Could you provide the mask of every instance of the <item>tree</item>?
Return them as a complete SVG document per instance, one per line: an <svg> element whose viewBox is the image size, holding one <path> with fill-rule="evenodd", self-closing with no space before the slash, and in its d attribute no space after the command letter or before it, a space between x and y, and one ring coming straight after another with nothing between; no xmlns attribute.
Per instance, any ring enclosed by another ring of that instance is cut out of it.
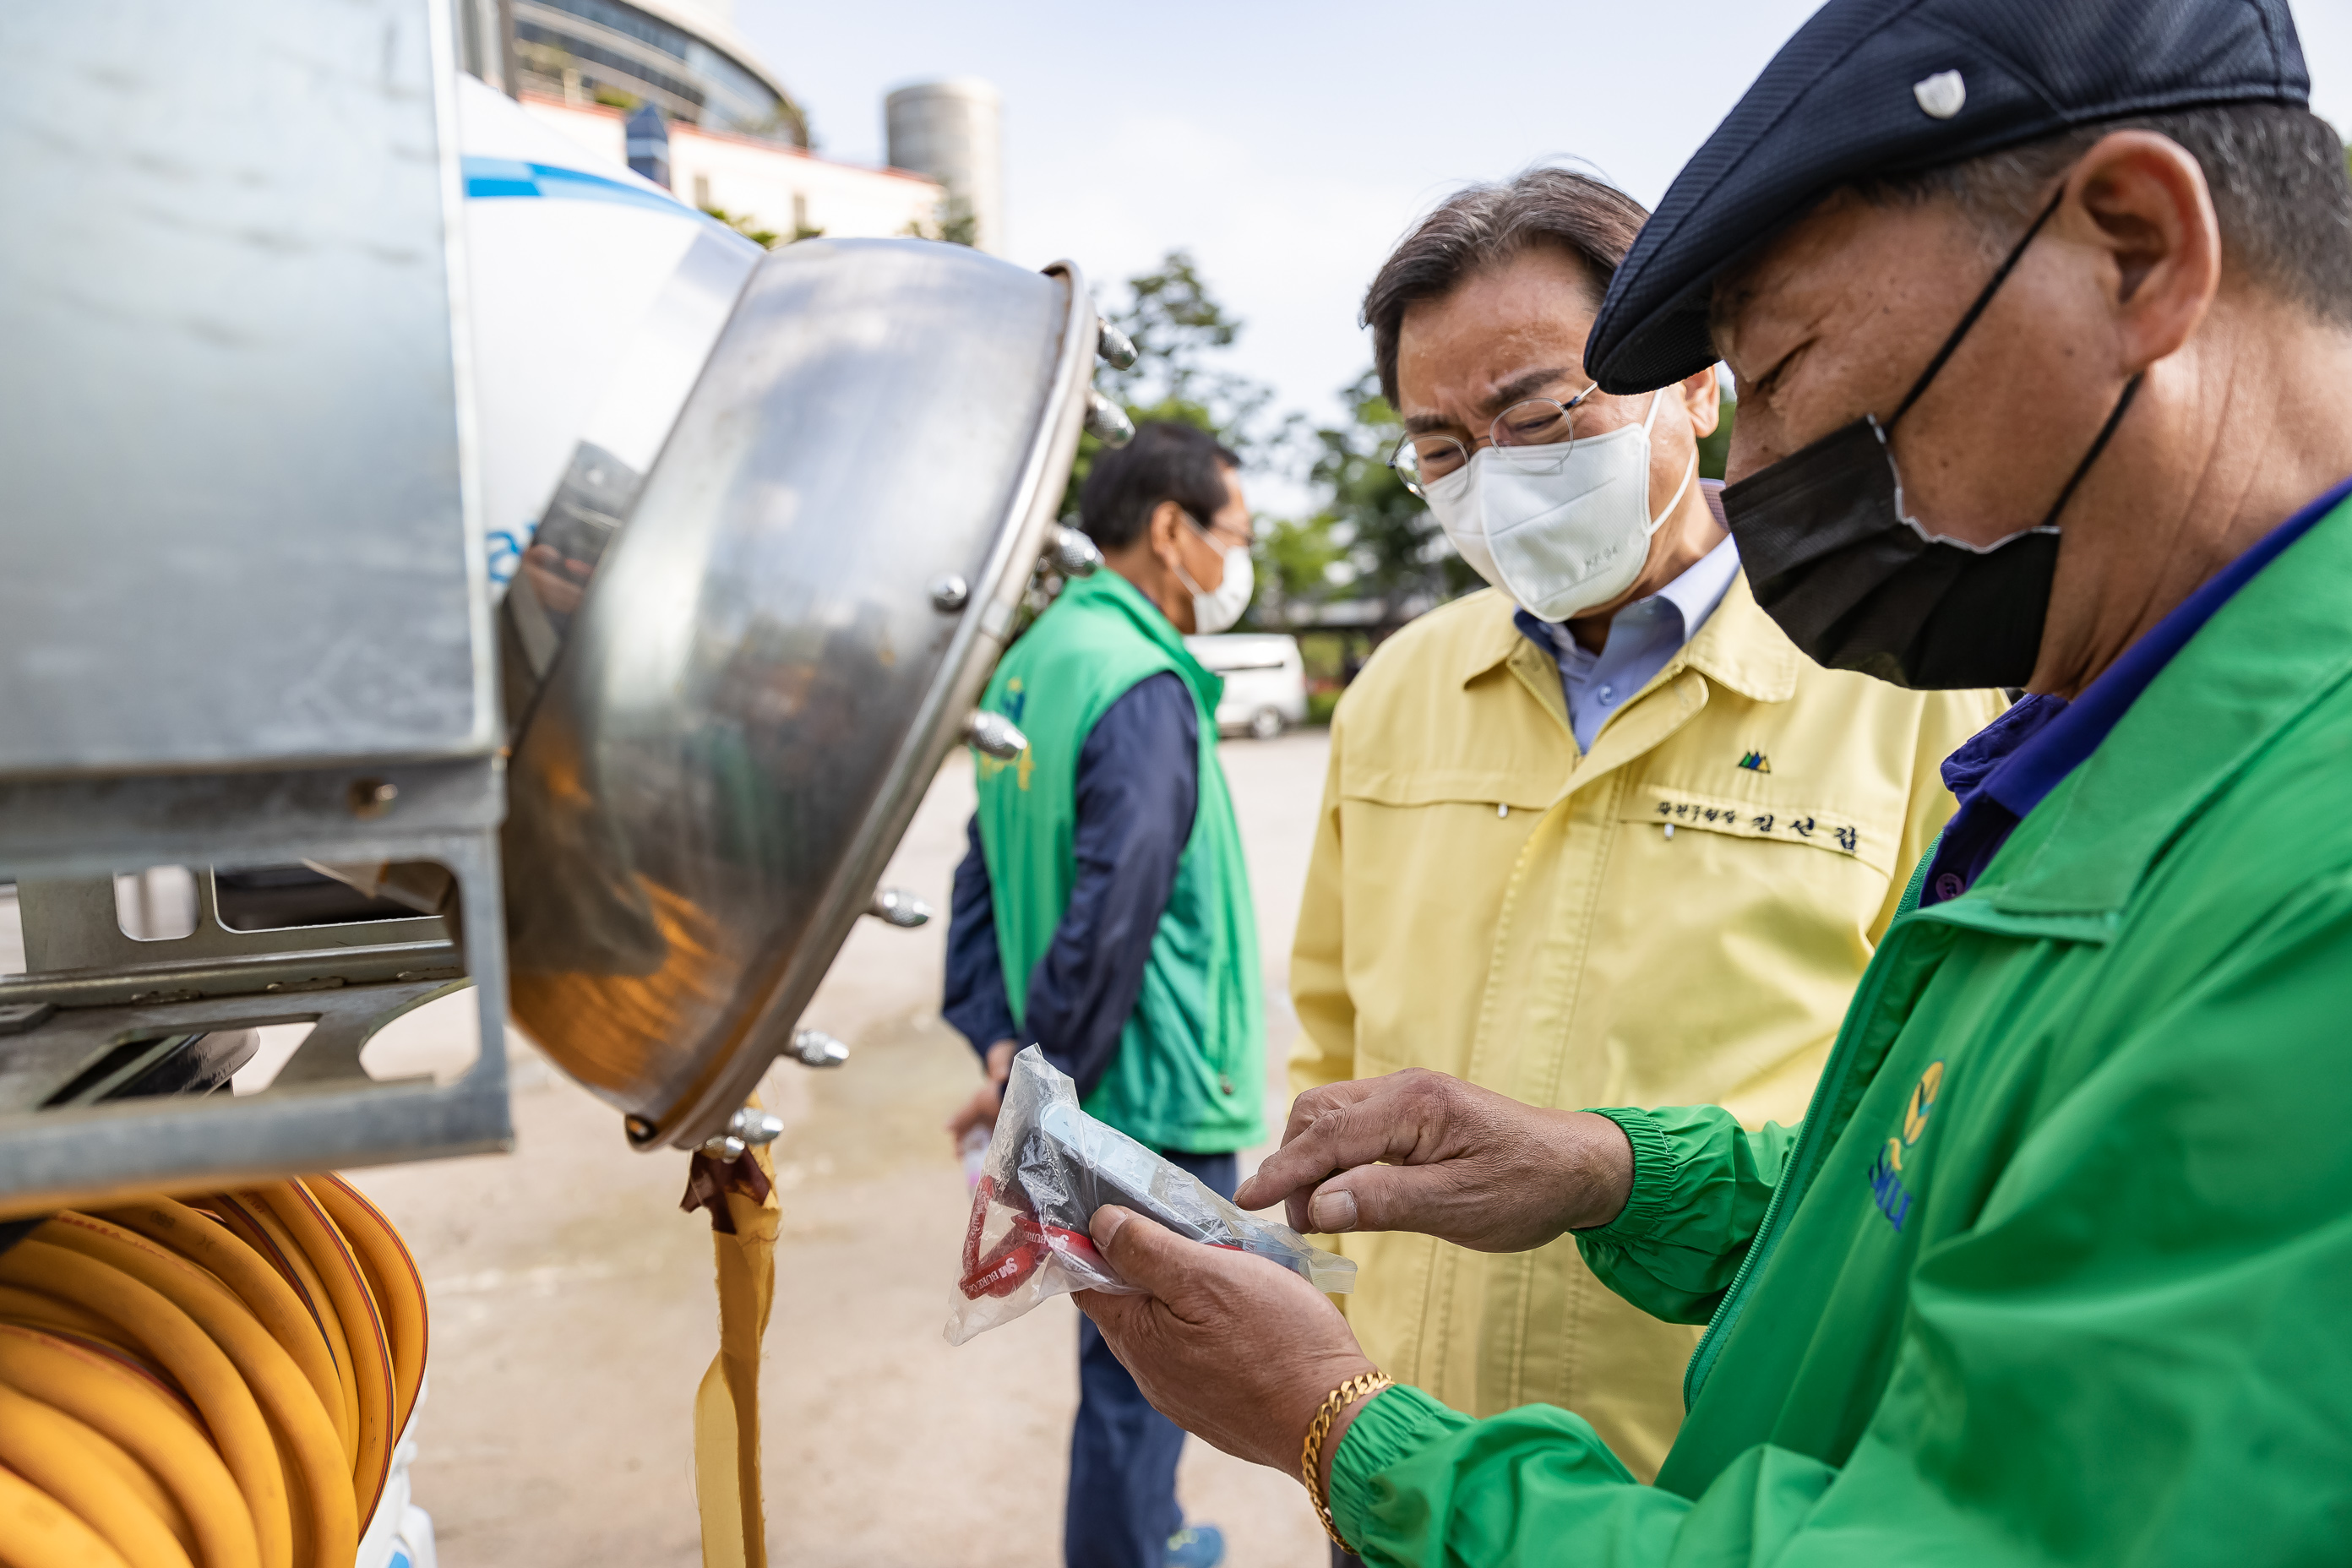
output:
<svg viewBox="0 0 2352 1568"><path fill-rule="evenodd" d="M748 215L732 214L719 206L708 206L700 209L707 215L765 248L773 249L783 240L779 232L757 226L757 220ZM795 238L808 237L796 234Z"/></svg>
<svg viewBox="0 0 2352 1568"><path fill-rule="evenodd" d="M1107 395L1146 417L1182 417L1202 426L1238 451L1267 439L1256 424L1274 396L1270 388L1217 364L1214 358L1235 343L1244 324L1229 315L1198 272L1197 264L1186 250L1175 249L1166 254L1158 270L1128 279L1129 302L1108 317L1137 345L1138 361L1126 371L1106 368L1097 381Z"/></svg>
<svg viewBox="0 0 2352 1568"><path fill-rule="evenodd" d="M971 247L976 245L978 235L978 216L961 198L950 195L941 199L932 219L913 218L898 232L904 237Z"/></svg>
<svg viewBox="0 0 2352 1568"><path fill-rule="evenodd" d="M1717 426L1713 433L1698 441L1700 478L1720 479L1725 476L1727 452L1737 405L1727 388L1719 392L1719 415Z"/></svg>
<svg viewBox="0 0 2352 1568"><path fill-rule="evenodd" d="M1385 635L1413 615L1478 585L1478 579L1452 549L1424 502L1408 490L1388 461L1403 432L1401 421L1380 390L1376 374L1369 369L1340 394L1349 415L1345 423L1313 432L1319 451L1309 471L1310 480L1328 492L1327 510L1334 538L1345 546L1357 597L1376 600L1375 636Z"/></svg>
<svg viewBox="0 0 2352 1568"><path fill-rule="evenodd" d="M1170 421L1193 425L1249 460L1272 460L1294 429L1295 418L1269 425L1265 417L1273 390L1215 363L1236 341L1244 324L1229 315L1184 249L1168 252L1156 269L1127 279L1128 302L1104 310L1105 317L1133 342L1139 353L1135 363L1124 371L1103 365L1095 376L1097 387L1136 422ZM1101 443L1090 434L1083 436L1058 514L1070 518Z"/></svg>
<svg viewBox="0 0 2352 1568"><path fill-rule="evenodd" d="M1347 577L1348 549L1337 539L1334 518L1325 511L1304 521L1277 520L1260 528L1253 554L1257 574L1258 591L1251 611L1261 625L1285 626L1314 606L1329 601Z"/></svg>
<svg viewBox="0 0 2352 1568"><path fill-rule="evenodd" d="M747 214L736 214L714 205L701 208L702 212L765 248L772 250L782 245L821 237L826 232L823 227L800 224L789 237L758 226L758 220Z"/></svg>

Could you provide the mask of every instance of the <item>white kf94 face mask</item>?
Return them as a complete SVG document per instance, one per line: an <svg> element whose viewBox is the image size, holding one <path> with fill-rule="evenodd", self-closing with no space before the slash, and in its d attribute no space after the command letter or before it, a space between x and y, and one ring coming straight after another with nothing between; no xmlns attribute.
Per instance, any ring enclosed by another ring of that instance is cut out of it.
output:
<svg viewBox="0 0 2352 1568"><path fill-rule="evenodd" d="M1473 569L1540 620L1563 623L1620 596L1635 582L1646 560L1649 539L1677 507L1696 472L1696 454L1674 496L1654 518L1648 511L1651 429L1659 410L1659 389L1643 423L1559 445L1481 447L1462 468L1426 486L1426 499L1448 539Z"/></svg>
<svg viewBox="0 0 2352 1568"><path fill-rule="evenodd" d="M1224 571L1217 589L1202 591L1179 562L1173 566L1181 582L1192 593L1196 635L1215 635L1232 627L1246 609L1254 593L1254 566L1248 546L1235 545L1220 551ZM1185 521L1214 548L1214 537L1187 514Z"/></svg>

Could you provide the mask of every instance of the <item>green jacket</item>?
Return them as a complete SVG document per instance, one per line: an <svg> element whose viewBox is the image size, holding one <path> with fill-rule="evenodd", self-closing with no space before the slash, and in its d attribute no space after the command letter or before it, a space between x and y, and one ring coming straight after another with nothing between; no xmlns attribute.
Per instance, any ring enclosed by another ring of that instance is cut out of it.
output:
<svg viewBox="0 0 2352 1568"><path fill-rule="evenodd" d="M1007 1001L1018 1024L1024 1016L1030 975L1050 948L1075 885L1076 774L1079 752L1104 711L1140 680L1169 670L1192 689L1198 721L1198 803L1168 903L1152 938L1141 993L1121 1032L1118 1054L1083 1109L1148 1146L1199 1153L1235 1152L1264 1137L1264 1004L1254 909L1237 824L1217 752L1216 708L1223 683L1194 659L1169 618L1114 571L1071 581L1056 602L1008 652L992 679L982 706L1010 717L1029 741L1028 750L1010 763L976 754L981 844L987 866Z"/></svg>
<svg viewBox="0 0 2352 1568"><path fill-rule="evenodd" d="M1615 1223L1580 1237L1587 1259L1618 1291L1660 1317L1712 1323L1687 1373L1688 1417L1654 1487L1637 1486L1577 1415L1538 1405L1475 1424L1406 1389L1383 1394L1358 1415L1334 1460L1333 1507L1344 1532L1377 1564L2308 1563L2352 1559L2352 503L2340 506L2221 607L2083 763L2030 815L1969 893L1921 910L1915 885L1864 977L1801 1130L1746 1134L1720 1110L1612 1111L1636 1151L1633 1199Z"/></svg>

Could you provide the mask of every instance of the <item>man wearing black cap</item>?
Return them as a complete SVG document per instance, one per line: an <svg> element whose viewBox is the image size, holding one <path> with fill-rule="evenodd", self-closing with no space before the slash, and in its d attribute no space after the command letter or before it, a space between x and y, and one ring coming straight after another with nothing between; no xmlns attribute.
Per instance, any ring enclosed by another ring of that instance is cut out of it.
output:
<svg viewBox="0 0 2352 1568"><path fill-rule="evenodd" d="M1380 1378L1328 1305L1283 1271L1193 1246L1116 1208L1097 1215L1096 1243L1144 1296L1080 1299L1155 1404L1230 1452L1303 1471L1329 1523L1370 1563L2301 1563L2343 1558L2352 1458L2352 190L2336 135L2308 113L2301 52L2284 0L1833 0L1790 41L1678 179L1616 276L1586 353L1602 387L1632 394L1725 358L1742 395L1725 505L1759 604L1818 661L1920 688L2023 683L2032 693L1945 764L1961 804L1872 960L1803 1124L1749 1134L1717 1108L1545 1111L1429 1073L1318 1090L1240 1199L1510 1252L1571 1232L1594 1272L1656 1316L1709 1325L1685 1377L1689 1415L1654 1487L1636 1484L1582 1420L1543 1405L1475 1423Z"/></svg>

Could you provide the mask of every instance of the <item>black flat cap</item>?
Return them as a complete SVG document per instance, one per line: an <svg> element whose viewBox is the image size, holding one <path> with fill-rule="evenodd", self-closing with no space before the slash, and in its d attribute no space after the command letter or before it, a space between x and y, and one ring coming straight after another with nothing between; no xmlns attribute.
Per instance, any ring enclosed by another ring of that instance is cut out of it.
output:
<svg viewBox="0 0 2352 1568"><path fill-rule="evenodd" d="M1785 45L1675 181L1616 272L1586 347L1588 371L1612 395L1651 390L1704 369L1716 360L1706 324L1710 286L1717 271L1750 246L1804 216L1820 198L1855 177L1916 172L2105 120L2236 101L2308 105L2308 75L2286 0L1830 0Z"/></svg>

